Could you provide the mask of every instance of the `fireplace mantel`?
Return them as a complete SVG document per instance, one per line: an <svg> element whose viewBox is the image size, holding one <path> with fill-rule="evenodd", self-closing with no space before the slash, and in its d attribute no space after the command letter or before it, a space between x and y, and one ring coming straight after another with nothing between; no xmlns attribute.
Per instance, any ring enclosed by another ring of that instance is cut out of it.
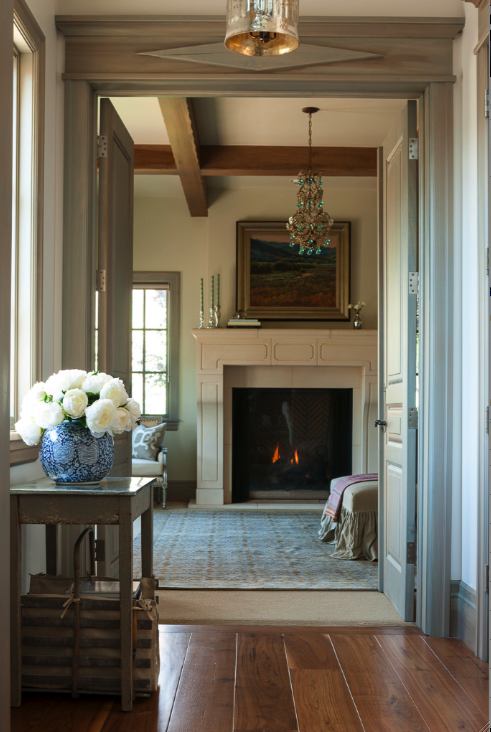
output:
<svg viewBox="0 0 491 732"><path fill-rule="evenodd" d="M233 386L288 386L318 388L335 388L347 385L354 389L353 458L353 472L376 471L377 451L377 435L373 424L377 410L377 364L378 344L377 331L367 330L275 329L238 329L194 329L192 333L197 342L198 471L196 500L198 505L222 505L231 501L231 452L232 438L231 415L231 394Z"/></svg>

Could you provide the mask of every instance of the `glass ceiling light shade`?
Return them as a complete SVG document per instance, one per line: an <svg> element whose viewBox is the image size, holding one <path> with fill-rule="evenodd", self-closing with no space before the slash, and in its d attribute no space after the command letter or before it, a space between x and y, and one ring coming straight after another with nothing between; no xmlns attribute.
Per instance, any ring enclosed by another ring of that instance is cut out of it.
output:
<svg viewBox="0 0 491 732"><path fill-rule="evenodd" d="M297 209L294 215L290 217L286 227L290 233L290 247L299 246L299 254L303 255L305 251L310 256L314 251L318 256L322 251L321 247L328 247L330 242L329 233L334 222L330 215L323 210L323 194L321 173L312 173L312 115L320 110L313 107L308 107L301 110L309 115L309 165L307 174L300 172L298 178Z"/></svg>
<svg viewBox="0 0 491 732"><path fill-rule="evenodd" d="M285 54L295 50L299 44L298 34L299 0L227 0L227 12L225 46L233 52L247 56L271 56Z"/></svg>

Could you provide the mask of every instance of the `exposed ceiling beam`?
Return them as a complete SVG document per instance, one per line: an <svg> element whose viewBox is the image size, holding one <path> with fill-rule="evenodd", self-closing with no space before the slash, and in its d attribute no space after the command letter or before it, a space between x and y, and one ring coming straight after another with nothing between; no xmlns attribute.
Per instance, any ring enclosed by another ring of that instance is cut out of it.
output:
<svg viewBox="0 0 491 732"><path fill-rule="evenodd" d="M181 97L159 97L159 103L164 120L178 174L180 178L191 216L196 217L208 217L207 191L206 183L201 174L200 167L200 144L192 100Z"/></svg>
<svg viewBox="0 0 491 732"><path fill-rule="evenodd" d="M201 176L296 176L300 170L306 171L308 160L308 147L268 146L201 146ZM313 162L315 169L321 171L326 176L376 177L377 173L377 148L331 147L313 147ZM135 145L135 173L148 174L177 174L177 166L173 159L171 147L163 145Z"/></svg>

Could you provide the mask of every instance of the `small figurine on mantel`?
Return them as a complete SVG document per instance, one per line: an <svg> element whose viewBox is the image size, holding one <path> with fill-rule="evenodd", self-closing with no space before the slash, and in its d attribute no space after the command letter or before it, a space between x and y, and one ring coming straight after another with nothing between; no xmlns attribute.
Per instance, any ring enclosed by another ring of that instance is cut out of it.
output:
<svg viewBox="0 0 491 732"><path fill-rule="evenodd" d="M361 312L366 305L366 302L360 301L354 305L350 303L348 306L348 309L352 309L355 313L355 317L353 321L353 329L362 329L363 323L360 317Z"/></svg>

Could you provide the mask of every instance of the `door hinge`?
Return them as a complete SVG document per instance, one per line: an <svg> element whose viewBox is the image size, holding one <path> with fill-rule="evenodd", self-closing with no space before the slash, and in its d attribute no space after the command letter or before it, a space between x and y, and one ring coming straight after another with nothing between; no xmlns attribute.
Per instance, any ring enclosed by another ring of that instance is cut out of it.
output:
<svg viewBox="0 0 491 732"><path fill-rule="evenodd" d="M99 292L105 292L106 290L106 270L97 270L96 275L96 290Z"/></svg>
<svg viewBox="0 0 491 732"><path fill-rule="evenodd" d="M103 158L107 157L107 136L97 135L97 158Z"/></svg>
<svg viewBox="0 0 491 732"><path fill-rule="evenodd" d="M484 114L485 118L489 118L490 105L489 102L489 90L485 90L484 109Z"/></svg>
<svg viewBox="0 0 491 732"><path fill-rule="evenodd" d="M489 566L487 563L484 567L484 589L485 593L489 593Z"/></svg>
<svg viewBox="0 0 491 732"><path fill-rule="evenodd" d="M417 138L409 138L409 159L412 160L418 160L419 158L419 139Z"/></svg>
<svg viewBox="0 0 491 732"><path fill-rule="evenodd" d="M416 564L416 543L414 542L408 542L407 545L407 564L411 564L412 565Z"/></svg>
<svg viewBox="0 0 491 732"><path fill-rule="evenodd" d="M490 407L488 406L486 406L485 413L485 433L488 434L489 434L489 427L490 411Z"/></svg>
<svg viewBox="0 0 491 732"><path fill-rule="evenodd" d="M414 407L408 409L408 428L411 429L417 429L418 427L418 409Z"/></svg>
<svg viewBox="0 0 491 732"><path fill-rule="evenodd" d="M418 294L419 290L419 272L409 272L409 294Z"/></svg>
<svg viewBox="0 0 491 732"><path fill-rule="evenodd" d="M105 540L101 539L97 539L96 541L95 539L95 560L99 562L99 561L104 562L105 560Z"/></svg>

